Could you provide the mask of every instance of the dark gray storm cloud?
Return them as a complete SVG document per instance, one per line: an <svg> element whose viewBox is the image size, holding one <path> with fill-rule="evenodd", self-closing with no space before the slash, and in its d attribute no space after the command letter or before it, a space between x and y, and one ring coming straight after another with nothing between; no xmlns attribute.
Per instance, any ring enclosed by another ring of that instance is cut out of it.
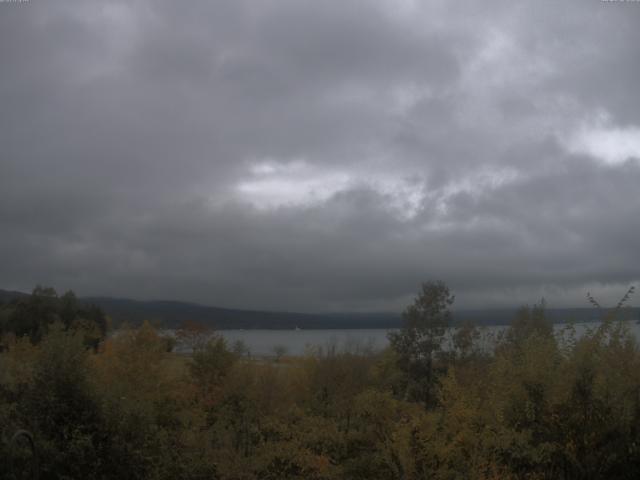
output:
<svg viewBox="0 0 640 480"><path fill-rule="evenodd" d="M525 2L308 1L290 0L48 2L0 3L0 288L29 289L39 282L84 294L179 299L226 306L316 311L398 309L411 298L421 280L443 279L455 289L460 307L529 304L544 296L552 305L581 305L588 289L605 301L614 301L640 279L640 94L640 3L611 1Z"/></svg>

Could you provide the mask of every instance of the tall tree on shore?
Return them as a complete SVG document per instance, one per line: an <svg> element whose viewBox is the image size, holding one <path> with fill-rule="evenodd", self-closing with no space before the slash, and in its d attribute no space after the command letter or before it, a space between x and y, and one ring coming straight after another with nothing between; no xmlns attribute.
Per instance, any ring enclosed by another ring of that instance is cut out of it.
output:
<svg viewBox="0 0 640 480"><path fill-rule="evenodd" d="M405 375L406 381L406 396L412 399L422 401L427 408L433 405L434 397L434 386L436 377L434 369L434 360L441 348L446 330L451 324L452 316L450 309L455 297L450 291L446 284L440 281L432 281L421 284L421 290L411 305L407 307L403 314L404 325L400 331L389 333L390 343L398 358L398 365Z"/></svg>

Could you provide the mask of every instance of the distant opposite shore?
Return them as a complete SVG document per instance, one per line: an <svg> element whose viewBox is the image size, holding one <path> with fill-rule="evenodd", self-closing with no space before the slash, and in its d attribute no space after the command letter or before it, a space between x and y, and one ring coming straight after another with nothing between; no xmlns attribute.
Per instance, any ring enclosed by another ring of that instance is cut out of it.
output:
<svg viewBox="0 0 640 480"><path fill-rule="evenodd" d="M121 298L103 297L82 297L80 301L97 305L111 318L115 326L125 323L137 326L146 320L159 327L168 328L178 328L186 321L195 322L217 330L256 329L292 330L299 329L388 329L397 328L402 325L402 316L400 312L340 313L304 313L249 310L222 308L185 302L161 300L145 301ZM454 325L470 322L479 326L502 325L509 325L519 308L492 309L453 310ZM581 323L599 320L600 312L592 307L581 308L547 308L546 313L547 318L554 323L576 322ZM0 290L0 302L5 302L28 295L28 293L4 290ZM624 309L624 320L640 320L640 307L629 307Z"/></svg>

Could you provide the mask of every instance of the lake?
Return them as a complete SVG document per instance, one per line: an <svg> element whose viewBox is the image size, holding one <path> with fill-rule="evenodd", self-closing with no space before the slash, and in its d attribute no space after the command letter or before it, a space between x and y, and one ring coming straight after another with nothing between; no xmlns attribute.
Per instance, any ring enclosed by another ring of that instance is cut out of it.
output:
<svg viewBox="0 0 640 480"><path fill-rule="evenodd" d="M310 348L334 346L339 350L348 349L352 350L367 348L378 350L385 348L388 344L387 334L395 329L323 329L321 330L221 330L217 332L227 340L230 347L238 340L242 341L248 348L251 355L262 356L272 356L276 347L284 347L287 355L304 355ZM480 343L483 348L491 348L495 341L496 336L507 327L503 326L480 327L481 334ZM596 328L600 322L589 322L573 324L578 337L588 330ZM640 340L640 325L635 321L626 322L636 339ZM554 328L557 335L562 336L568 324L555 324Z"/></svg>

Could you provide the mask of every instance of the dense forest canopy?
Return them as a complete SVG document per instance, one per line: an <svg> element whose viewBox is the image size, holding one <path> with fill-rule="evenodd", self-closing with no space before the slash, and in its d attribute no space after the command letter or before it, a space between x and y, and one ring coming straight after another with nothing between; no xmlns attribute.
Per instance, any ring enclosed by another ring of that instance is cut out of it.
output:
<svg viewBox="0 0 640 480"><path fill-rule="evenodd" d="M99 342L106 336L108 327L108 319L102 310L95 305L79 301L73 291L69 291L59 296L53 287L36 286L30 295L16 295L9 298L4 302L0 301L0 335L12 334L18 337L28 337L32 343L38 343L47 333L52 325L58 323L67 331L82 332L86 344L97 348Z"/></svg>
<svg viewBox="0 0 640 480"><path fill-rule="evenodd" d="M72 294L57 296L52 290L37 288L31 297L3 305L3 351L0 355L0 424L3 430L2 457L11 461L0 463L2 478L19 478L36 466L42 478L55 479L374 479L575 479L636 478L640 473L640 351L627 323L617 319L624 307L602 312L600 323L579 338L568 324L559 336L549 325L543 304L521 310L506 331L495 339L495 349L488 351L478 344L478 328L469 324L455 327L454 349L442 349L442 330L449 325L454 297L443 283L427 282L404 314L404 328L391 336L391 347L379 352L352 346L348 350L329 346L312 349L304 357L253 358L197 325L187 325L179 334L194 347L192 356L171 353L169 343L148 323L104 337L105 319L94 309L76 304ZM36 457L24 441L9 441L19 431L28 431L34 441ZM17 320L29 318L18 330Z"/></svg>

